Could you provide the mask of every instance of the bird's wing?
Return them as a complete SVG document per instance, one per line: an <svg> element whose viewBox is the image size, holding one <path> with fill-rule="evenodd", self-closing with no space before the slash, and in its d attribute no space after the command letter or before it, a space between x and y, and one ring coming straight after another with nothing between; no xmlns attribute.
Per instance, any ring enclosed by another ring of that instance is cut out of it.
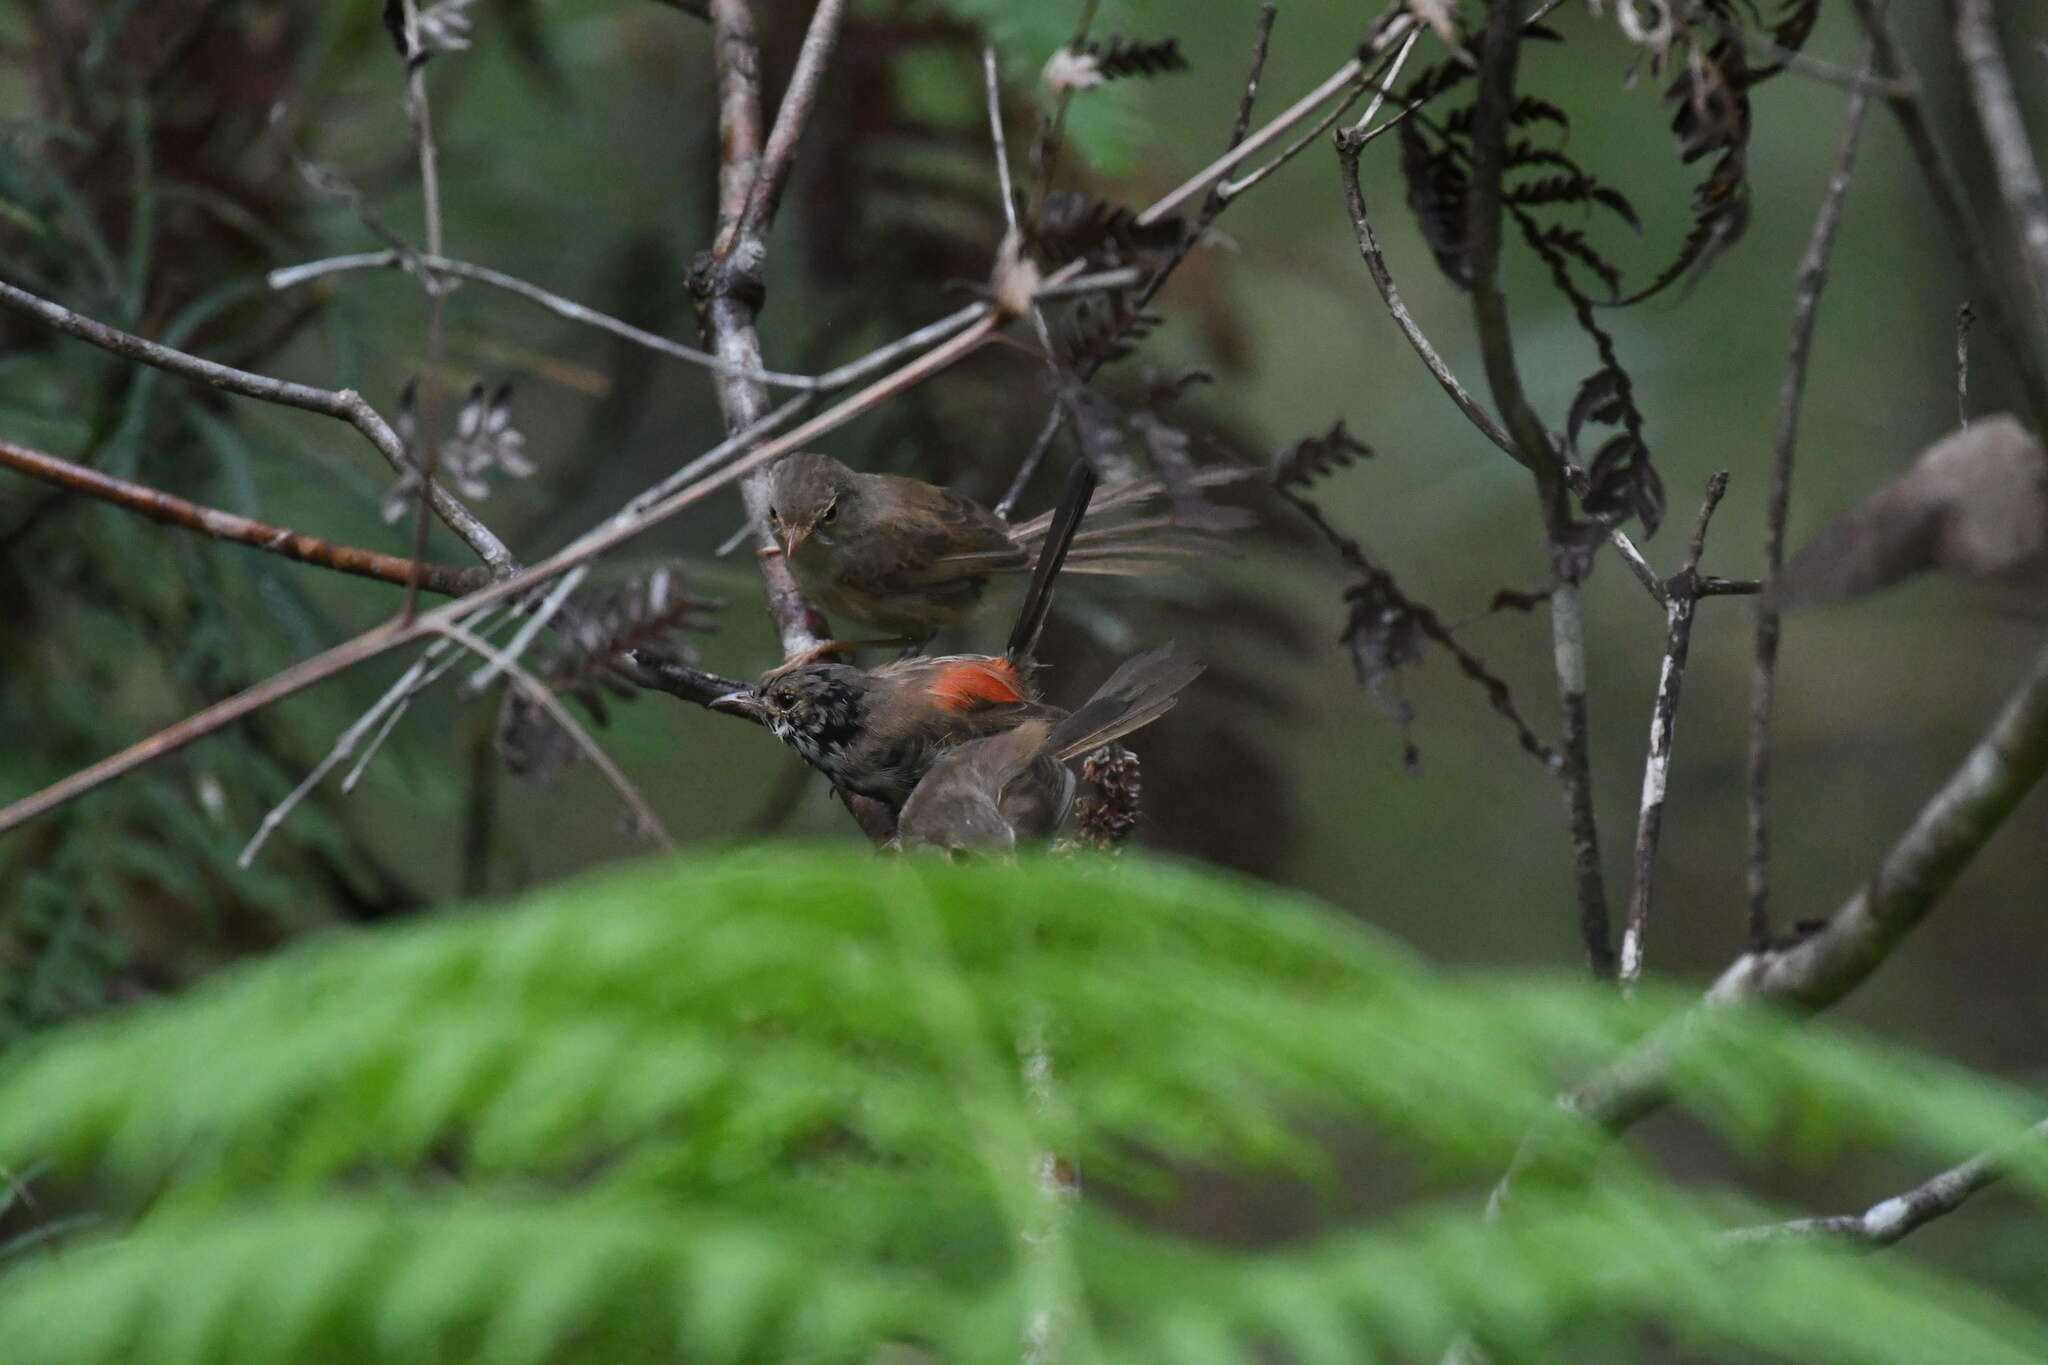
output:
<svg viewBox="0 0 2048 1365"><path fill-rule="evenodd" d="M845 547L844 574L851 580L891 590L925 587L1028 566L1024 553L1011 540L1007 526L981 505L951 490L900 476L879 475L892 516L888 534L871 535Z"/></svg>

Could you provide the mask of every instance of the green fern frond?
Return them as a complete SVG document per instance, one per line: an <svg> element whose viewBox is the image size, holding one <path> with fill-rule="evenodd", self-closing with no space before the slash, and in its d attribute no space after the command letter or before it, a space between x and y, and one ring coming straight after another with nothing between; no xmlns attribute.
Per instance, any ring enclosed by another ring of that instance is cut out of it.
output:
<svg viewBox="0 0 2048 1365"><path fill-rule="evenodd" d="M1905 1362L1920 1331L1962 1332L1985 1361L2039 1359L2039 1326L1950 1285L1808 1248L1732 1253L1714 1230L1764 1214L1670 1190L1553 1104L1558 1078L1612 1057L1678 1009L1566 982L1441 973L1329 911L1249 885L1142 861L972 866L780 849L642 866L553 890L517 907L305 944L176 1000L36 1039L0 1068L0 1163L48 1158L58 1172L151 1208L124 1234L0 1279L0 1339L37 1331L35 1360L850 1359L897 1341L955 1360L1013 1356L1027 1305L1060 1291L1077 1359L1239 1360L1265 1344L1302 1359L1368 1359L1472 1329L1512 1360L1593 1323L1654 1322L1707 1340L1814 1359ZM2025 1096L1895 1050L1727 1010L1671 1036L1673 1097L1744 1152L1817 1159L1857 1142L1893 1143L1945 1163L2007 1139L2038 1117ZM1547 1137L1506 1223L1485 1227L1464 1201L1255 1256L1142 1229L1183 1171L1325 1179L1319 1132L1370 1128L1434 1177L1497 1172L1532 1130ZM1047 1150L1079 1165L1082 1207L1045 1230L1032 1168ZM1020 1063L1031 1038L1049 1049L1057 1102L1034 1101ZM1063 1247L1071 1270L1052 1275L1026 1250L1026 1236ZM2033 1162L2013 1179L2036 1197L2048 1184Z"/></svg>

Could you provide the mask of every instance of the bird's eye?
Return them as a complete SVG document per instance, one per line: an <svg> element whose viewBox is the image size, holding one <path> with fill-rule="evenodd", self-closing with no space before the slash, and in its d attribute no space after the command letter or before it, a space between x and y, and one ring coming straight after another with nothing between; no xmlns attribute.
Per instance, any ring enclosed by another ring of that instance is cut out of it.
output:
<svg viewBox="0 0 2048 1365"><path fill-rule="evenodd" d="M792 689L780 689L771 695L770 700L775 707L786 710L793 705L796 697Z"/></svg>
<svg viewBox="0 0 2048 1365"><path fill-rule="evenodd" d="M783 523L783 518L777 509L771 508L768 513L768 519L771 526L776 527L780 527Z"/></svg>
<svg viewBox="0 0 2048 1365"><path fill-rule="evenodd" d="M837 513L837 502L828 505L819 518L819 524L824 525L829 525L835 520Z"/></svg>

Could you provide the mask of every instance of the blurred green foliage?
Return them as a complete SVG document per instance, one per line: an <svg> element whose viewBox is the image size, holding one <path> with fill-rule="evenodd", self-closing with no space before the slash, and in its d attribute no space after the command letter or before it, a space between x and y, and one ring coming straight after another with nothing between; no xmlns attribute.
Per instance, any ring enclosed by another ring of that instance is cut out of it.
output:
<svg viewBox="0 0 2048 1365"><path fill-rule="evenodd" d="M1729 1249L1715 1230L1767 1214L1732 1195L1679 1188L1554 1110L1551 1069L1610 1053L1667 1016L1672 1006L1537 977L1444 974L1321 908L1253 886L1150 861L956 864L796 850L665 861L398 931L310 942L163 1004L47 1036L0 1067L0 1157L49 1159L45 1189L93 1192L111 1223L89 1243L19 1254L0 1285L0 1332L22 1358L45 1362L866 1359L889 1343L949 1360L1013 1359L1032 1313L1050 1312L1063 1359L1235 1361L1264 1349L1302 1360L1423 1359L1468 1327L1502 1360L1632 1358L1631 1326L1775 1359L1888 1362L2038 1360L2048 1325L1900 1262L1799 1245ZM2006 1140L2035 1116L2027 1097L1893 1049L1726 1011L1690 1035L1673 1075L1674 1099L1752 1158L1818 1164L1854 1144L1894 1144L1933 1164ZM1332 1205L1289 1243L1235 1249L1171 1231L1165 1220L1191 1179L1297 1180L1331 1198L1330 1160L1314 1131L1368 1126L1389 1144L1381 1198L1420 1197L1365 1219ZM1504 1222L1483 1226L1454 1182L1501 1169L1530 1130L1549 1131L1547 1177L1526 1176ZM1080 1199L1044 1193L1046 1152L1079 1174ZM2026 1158L2011 1177L2034 1200L2048 1194L2048 1163Z"/></svg>

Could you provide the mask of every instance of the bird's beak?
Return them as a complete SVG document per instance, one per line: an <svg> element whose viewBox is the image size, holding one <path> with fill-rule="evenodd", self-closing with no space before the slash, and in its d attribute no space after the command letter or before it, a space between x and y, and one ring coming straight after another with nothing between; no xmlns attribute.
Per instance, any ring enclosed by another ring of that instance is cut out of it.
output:
<svg viewBox="0 0 2048 1365"><path fill-rule="evenodd" d="M805 526L790 526L785 529L782 541L782 547L785 557L792 557L810 538L812 528Z"/></svg>
<svg viewBox="0 0 2048 1365"><path fill-rule="evenodd" d="M707 704L709 709L739 716L760 723L765 723L766 713L760 698L749 690L736 690L715 698Z"/></svg>

